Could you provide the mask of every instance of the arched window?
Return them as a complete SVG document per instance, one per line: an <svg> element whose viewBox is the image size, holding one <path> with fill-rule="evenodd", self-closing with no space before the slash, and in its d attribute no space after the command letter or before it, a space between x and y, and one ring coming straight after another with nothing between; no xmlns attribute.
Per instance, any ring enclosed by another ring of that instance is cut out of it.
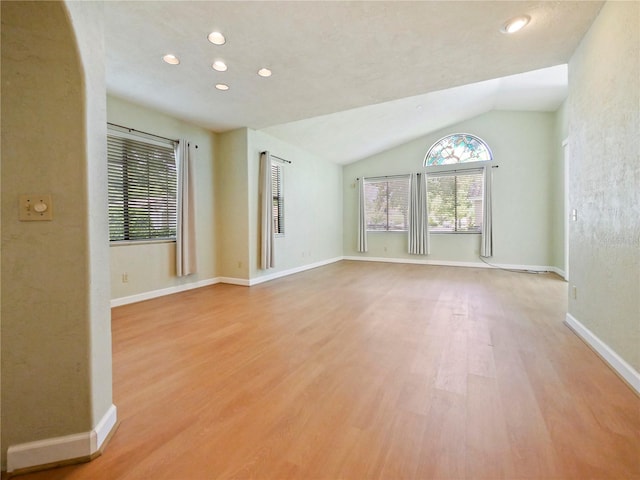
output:
<svg viewBox="0 0 640 480"><path fill-rule="evenodd" d="M492 155L491 150L485 142L476 136L464 133L456 133L442 138L432 145L425 156L424 163L425 167L483 161L492 161Z"/></svg>
<svg viewBox="0 0 640 480"><path fill-rule="evenodd" d="M460 164L493 161L492 154L490 149L484 141L473 135L465 133L457 133L444 137L433 144L426 154L424 161L424 167L444 167L429 169L427 176L428 208L429 229L433 233L479 233L483 232L484 212L485 193L484 169L476 164L461 167Z"/></svg>

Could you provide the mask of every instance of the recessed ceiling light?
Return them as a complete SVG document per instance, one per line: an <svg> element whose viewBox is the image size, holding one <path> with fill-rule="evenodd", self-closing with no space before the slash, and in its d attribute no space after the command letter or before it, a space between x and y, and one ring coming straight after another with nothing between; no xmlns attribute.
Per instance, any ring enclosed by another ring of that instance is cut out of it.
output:
<svg viewBox="0 0 640 480"><path fill-rule="evenodd" d="M227 71L227 65L222 61L216 61L212 64L212 68L217 71L222 72Z"/></svg>
<svg viewBox="0 0 640 480"><path fill-rule="evenodd" d="M175 55L169 54L163 56L163 61L168 64L174 65L178 65L180 62L178 58Z"/></svg>
<svg viewBox="0 0 640 480"><path fill-rule="evenodd" d="M212 32L208 35L208 40L212 43L216 45L222 45L226 43L226 40L223 34L219 32L216 31Z"/></svg>
<svg viewBox="0 0 640 480"><path fill-rule="evenodd" d="M272 71L270 69L266 68L262 68L257 72L259 76L264 77L269 77L272 75Z"/></svg>
<svg viewBox="0 0 640 480"><path fill-rule="evenodd" d="M501 29L501 32L511 34L517 32L526 26L530 22L531 18L527 15L523 15L521 16L515 17L509 20L505 23Z"/></svg>
<svg viewBox="0 0 640 480"><path fill-rule="evenodd" d="M223 84L219 83L221 84L216 84L215 87L217 89L223 91L229 90L229 86L225 84Z"/></svg>

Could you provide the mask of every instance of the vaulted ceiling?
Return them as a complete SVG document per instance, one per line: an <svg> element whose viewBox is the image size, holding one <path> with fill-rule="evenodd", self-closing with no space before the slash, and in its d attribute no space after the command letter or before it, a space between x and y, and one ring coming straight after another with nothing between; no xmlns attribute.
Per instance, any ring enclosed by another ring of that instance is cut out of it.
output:
<svg viewBox="0 0 640 480"><path fill-rule="evenodd" d="M113 1L105 3L105 40L107 55L107 89L112 94L218 132L244 127L262 130L337 163L348 163L493 108L528 110L555 110L566 94L566 64L604 2L582 1L438 1L354 1L247 2L243 1ZM506 35L499 30L507 19L526 13L532 22L518 34ZM227 42L219 47L206 40L211 31L221 31ZM161 58L170 52L180 59L180 65L167 65ZM229 70L220 73L210 67L215 60L224 60ZM274 74L264 79L256 71L267 66ZM226 92L213 88L218 82L230 86Z"/></svg>

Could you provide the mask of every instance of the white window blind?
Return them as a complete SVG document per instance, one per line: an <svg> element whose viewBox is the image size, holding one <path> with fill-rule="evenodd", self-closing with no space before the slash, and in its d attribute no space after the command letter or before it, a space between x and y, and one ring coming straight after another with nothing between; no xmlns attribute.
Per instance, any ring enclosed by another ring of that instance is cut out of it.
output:
<svg viewBox="0 0 640 480"><path fill-rule="evenodd" d="M107 139L109 210L109 232L110 242L158 239L176 239L176 199L177 181L175 155L172 147L158 145L112 135L108 135Z"/></svg>
<svg viewBox="0 0 640 480"><path fill-rule="evenodd" d="M283 183L283 169L282 165L272 163L272 183L273 211L274 234L279 235L284 235L284 206Z"/></svg>
<svg viewBox="0 0 640 480"><path fill-rule="evenodd" d="M372 178L365 179L365 210L367 231L406 231L408 227L408 207L409 175L405 176Z"/></svg>
<svg viewBox="0 0 640 480"><path fill-rule="evenodd" d="M480 233L482 229L483 213L483 174L482 170L473 169L473 170L429 174L427 178L428 194L429 230L433 233L441 232L454 233Z"/></svg>

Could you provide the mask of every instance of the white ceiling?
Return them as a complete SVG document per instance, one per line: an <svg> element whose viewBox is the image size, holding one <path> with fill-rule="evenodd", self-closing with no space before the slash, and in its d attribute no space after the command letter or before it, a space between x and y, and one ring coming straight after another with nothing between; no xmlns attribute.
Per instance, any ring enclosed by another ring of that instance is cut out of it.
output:
<svg viewBox="0 0 640 480"><path fill-rule="evenodd" d="M529 111L555 111L567 96L567 64L452 88L378 104L311 118L265 128L266 133L336 163L344 164L356 161L494 109Z"/></svg>
<svg viewBox="0 0 640 480"><path fill-rule="evenodd" d="M546 68L566 64L604 2L582 1L474 1L468 2L446 1L354 1L249 2L241 1L110 1L105 3L105 40L107 55L107 86L109 93L219 132L241 127L260 129L338 163L347 163L494 108L555 110L566 94L566 67ZM523 13L533 17L528 28L509 37L498 31L505 20ZM213 30L223 31L228 41L223 47L210 44L205 37ZM177 67L164 64L160 58L168 52L177 55L182 62ZM228 64L228 72L215 72L210 65L219 58ZM263 66L273 69L273 76L264 80L255 73ZM231 89L224 93L213 88L216 83L227 83ZM543 69L523 76L512 75Z"/></svg>

